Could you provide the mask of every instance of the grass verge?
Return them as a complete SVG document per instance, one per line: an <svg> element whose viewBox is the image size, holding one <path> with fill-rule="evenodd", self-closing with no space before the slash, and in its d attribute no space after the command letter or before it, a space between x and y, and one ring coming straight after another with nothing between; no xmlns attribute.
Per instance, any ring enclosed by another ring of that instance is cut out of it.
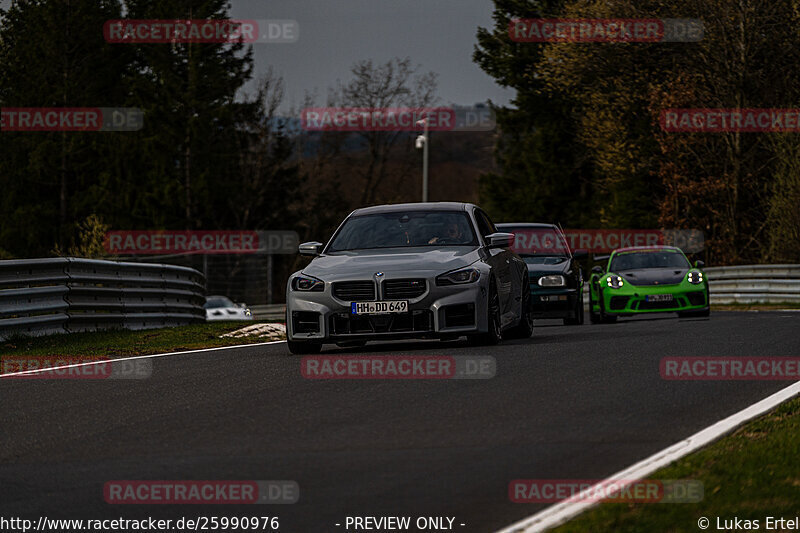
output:
<svg viewBox="0 0 800 533"><path fill-rule="evenodd" d="M767 414L746 424L731 434L704 448L649 476L648 479L694 479L704 483L704 499L701 503L669 504L663 503L635 504L603 503L573 520L553 530L560 533L575 532L699 532L698 521L703 517L707 517L711 524L706 531L717 531L717 517L723 529L733 529L734 519L759 520L759 530L767 530L766 517L795 519L800 513L800 398L794 398ZM796 528L777 527L771 531L796 531ZM726 520L731 527L725 528Z"/></svg>
<svg viewBox="0 0 800 533"><path fill-rule="evenodd" d="M120 357L245 344L263 342L267 340L254 337L234 338L219 338L220 335L242 328L253 323L235 322L213 322L178 327L137 331L123 330L65 334L60 334L38 337L16 336L0 342L0 356L7 355L20 356L24 355L39 356L51 355L56 356L91 356Z"/></svg>

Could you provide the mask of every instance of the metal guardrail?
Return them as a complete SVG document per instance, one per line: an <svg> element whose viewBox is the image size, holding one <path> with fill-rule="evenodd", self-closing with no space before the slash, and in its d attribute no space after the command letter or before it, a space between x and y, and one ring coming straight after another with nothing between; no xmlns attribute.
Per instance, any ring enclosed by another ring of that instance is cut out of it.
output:
<svg viewBox="0 0 800 533"><path fill-rule="evenodd" d="M800 303L800 265L748 265L744 266L713 267L704 269L708 277L711 304L727 304L736 303L745 304L768 303Z"/></svg>
<svg viewBox="0 0 800 533"><path fill-rule="evenodd" d="M40 259L0 261L0 339L15 333L30 335L101 330L114 328L135 329L146 329L204 322L205 278L201 273L191 268L162 264L144 264L73 258Z"/></svg>
<svg viewBox="0 0 800 533"><path fill-rule="evenodd" d="M255 321L267 321L284 322L285 318L285 310L286 308L284 304L274 304L272 305L262 305L250 306L251 313Z"/></svg>

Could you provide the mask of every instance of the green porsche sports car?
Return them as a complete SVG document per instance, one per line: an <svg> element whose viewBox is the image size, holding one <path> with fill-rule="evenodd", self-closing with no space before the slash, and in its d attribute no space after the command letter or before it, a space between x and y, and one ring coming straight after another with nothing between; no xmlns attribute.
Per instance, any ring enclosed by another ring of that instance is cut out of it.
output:
<svg viewBox="0 0 800 533"><path fill-rule="evenodd" d="M615 322L617 317L659 312L677 312L679 316L710 316L708 281L702 270L703 262L698 260L693 267L680 248L662 246L621 248L613 251L609 258L605 269L600 266L593 267L589 287L590 322L595 323Z"/></svg>

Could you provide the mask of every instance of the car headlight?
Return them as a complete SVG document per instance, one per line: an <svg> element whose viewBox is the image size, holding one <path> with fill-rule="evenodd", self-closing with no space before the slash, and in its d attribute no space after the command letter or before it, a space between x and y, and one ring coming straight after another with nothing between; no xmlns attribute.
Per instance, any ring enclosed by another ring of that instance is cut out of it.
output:
<svg viewBox="0 0 800 533"><path fill-rule="evenodd" d="M297 291L314 292L322 292L324 289L324 282L316 278L309 276L302 275L293 279L292 284L292 288Z"/></svg>
<svg viewBox="0 0 800 533"><path fill-rule="evenodd" d="M619 289L624 285L624 281L620 276L616 275L610 275L607 279L607 283L608 287L615 289Z"/></svg>
<svg viewBox="0 0 800 533"><path fill-rule="evenodd" d="M566 280L564 276L560 275L548 275L540 277L538 281L538 285L542 287L562 287L566 285Z"/></svg>
<svg viewBox="0 0 800 533"><path fill-rule="evenodd" d="M687 279L690 283L695 284L701 284L704 280L703 273L699 271L689 271L687 275Z"/></svg>
<svg viewBox="0 0 800 533"><path fill-rule="evenodd" d="M467 268L443 274L436 278L436 284L440 286L445 285L450 285L472 283L476 281L480 278L480 271L474 268Z"/></svg>

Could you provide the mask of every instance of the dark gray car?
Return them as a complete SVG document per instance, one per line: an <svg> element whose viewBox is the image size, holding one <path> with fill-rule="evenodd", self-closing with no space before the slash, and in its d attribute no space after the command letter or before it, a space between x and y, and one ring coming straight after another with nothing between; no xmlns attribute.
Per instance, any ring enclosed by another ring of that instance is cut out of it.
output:
<svg viewBox="0 0 800 533"><path fill-rule="evenodd" d="M313 242L300 245L300 254L316 256L306 268L290 276L287 286L287 335L291 353L318 353L322 344L359 345L371 340L414 338L454 338L465 336L478 344L496 344L503 337L530 337L533 328L527 267L520 257L509 250L513 236L507 233L499 233L487 215L473 204L444 202L388 205L356 210L347 217L327 244Z"/></svg>

